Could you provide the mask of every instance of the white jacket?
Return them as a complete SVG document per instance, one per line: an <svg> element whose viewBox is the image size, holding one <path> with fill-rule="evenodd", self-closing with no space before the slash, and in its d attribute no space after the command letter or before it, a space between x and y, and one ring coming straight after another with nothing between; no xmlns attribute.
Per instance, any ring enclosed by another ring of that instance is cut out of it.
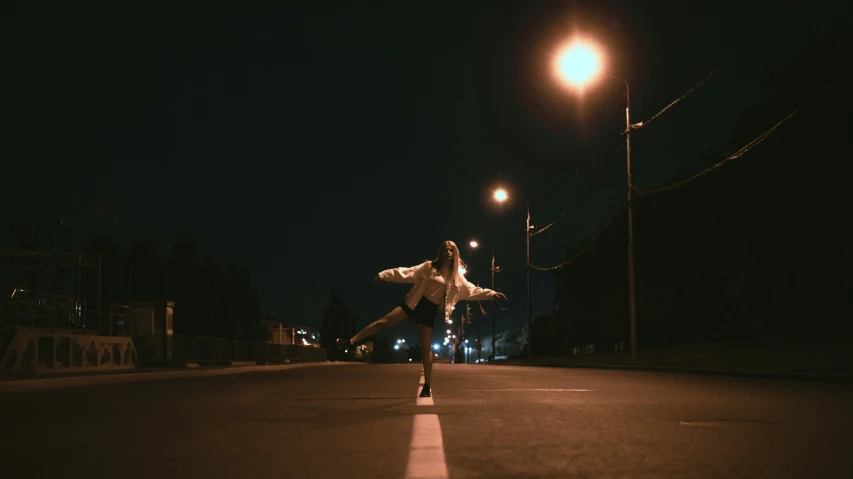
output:
<svg viewBox="0 0 853 479"><path fill-rule="evenodd" d="M407 268L396 268L384 270L379 273L379 280L396 283L414 283L412 287L405 297L404 302L410 309L414 309L423 296L426 284L432 270L431 261L427 261L419 265ZM461 284L447 283L445 294L445 320L449 320L454 307L457 302L463 300L469 300L473 301L493 298L496 293L490 289L478 287L467 281L464 276L458 275Z"/></svg>

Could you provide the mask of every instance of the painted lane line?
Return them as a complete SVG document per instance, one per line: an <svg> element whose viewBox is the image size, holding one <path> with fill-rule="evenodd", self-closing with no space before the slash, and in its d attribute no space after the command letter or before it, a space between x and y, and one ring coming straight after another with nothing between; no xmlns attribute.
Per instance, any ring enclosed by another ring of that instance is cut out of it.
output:
<svg viewBox="0 0 853 479"><path fill-rule="evenodd" d="M448 472L443 447L443 443L440 423L437 414L415 414L414 419L413 432L406 474L406 479L448 479Z"/></svg>
<svg viewBox="0 0 853 479"><path fill-rule="evenodd" d="M591 392L595 390L587 389L569 389L547 388L488 388L486 389L456 389L450 391L458 391L456 392L465 391L534 391L557 392Z"/></svg>

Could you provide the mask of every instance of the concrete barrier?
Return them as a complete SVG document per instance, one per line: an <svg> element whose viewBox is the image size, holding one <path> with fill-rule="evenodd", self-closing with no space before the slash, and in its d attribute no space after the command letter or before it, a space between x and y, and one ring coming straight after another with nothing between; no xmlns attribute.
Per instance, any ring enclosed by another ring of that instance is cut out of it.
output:
<svg viewBox="0 0 853 479"><path fill-rule="evenodd" d="M0 363L0 376L49 374L132 369L138 366L138 357L132 338L125 336L104 336L84 334L75 331L45 330L37 328L19 327L14 331Z"/></svg>

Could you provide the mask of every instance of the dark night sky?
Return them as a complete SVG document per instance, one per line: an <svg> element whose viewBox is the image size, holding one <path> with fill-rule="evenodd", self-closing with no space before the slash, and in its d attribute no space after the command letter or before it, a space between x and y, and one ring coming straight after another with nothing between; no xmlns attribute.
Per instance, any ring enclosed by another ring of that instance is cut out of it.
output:
<svg viewBox="0 0 853 479"><path fill-rule="evenodd" d="M765 66L802 45L804 26L821 22L814 6L794 4L759 40L751 40L779 7L779 2L450 2L439 4L384 2L307 2L270 11L148 10L113 8L110 13L20 11L4 16L3 178L4 220L49 221L52 216L73 218L73 199L78 194L118 209L120 240L151 235L168 251L175 231L196 231L203 249L250 267L263 305L283 321L319 326L331 286L366 321L376 319L401 300L406 286L371 284L379 269L416 264L434 255L441 240L480 240L481 252L464 255L484 284L488 282L488 261L492 250L503 269L496 283L509 296L508 310L499 314L499 330L524 325L524 209L529 202L534 224L542 227L579 200L564 220L533 240L533 264L548 266L562 261L567 246L592 237L625 202L623 137L624 99L620 83L602 79L580 96L557 85L551 74L551 56L558 45L577 32L597 40L606 51L608 67L632 81L632 121L645 120L691 87L740 46L745 49L704 87L639 134L634 144L635 181L640 188L655 187L710 146L722 151L741 112L760 100L759 78ZM533 314L553 309L553 284L548 273L534 272ZM490 188L499 183L512 185L513 199L498 212L487 199ZM414 326L407 324L398 331L414 339Z"/></svg>

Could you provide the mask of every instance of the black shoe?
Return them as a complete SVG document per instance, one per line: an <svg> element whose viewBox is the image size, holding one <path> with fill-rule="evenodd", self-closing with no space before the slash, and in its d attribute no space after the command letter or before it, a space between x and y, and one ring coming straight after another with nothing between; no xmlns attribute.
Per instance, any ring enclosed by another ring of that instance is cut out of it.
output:
<svg viewBox="0 0 853 479"><path fill-rule="evenodd" d="M425 383L419 396L422 397L431 397L430 385Z"/></svg>
<svg viewBox="0 0 853 479"><path fill-rule="evenodd" d="M342 350L350 349L353 347L352 343L350 339L338 338L336 341L337 346Z"/></svg>

